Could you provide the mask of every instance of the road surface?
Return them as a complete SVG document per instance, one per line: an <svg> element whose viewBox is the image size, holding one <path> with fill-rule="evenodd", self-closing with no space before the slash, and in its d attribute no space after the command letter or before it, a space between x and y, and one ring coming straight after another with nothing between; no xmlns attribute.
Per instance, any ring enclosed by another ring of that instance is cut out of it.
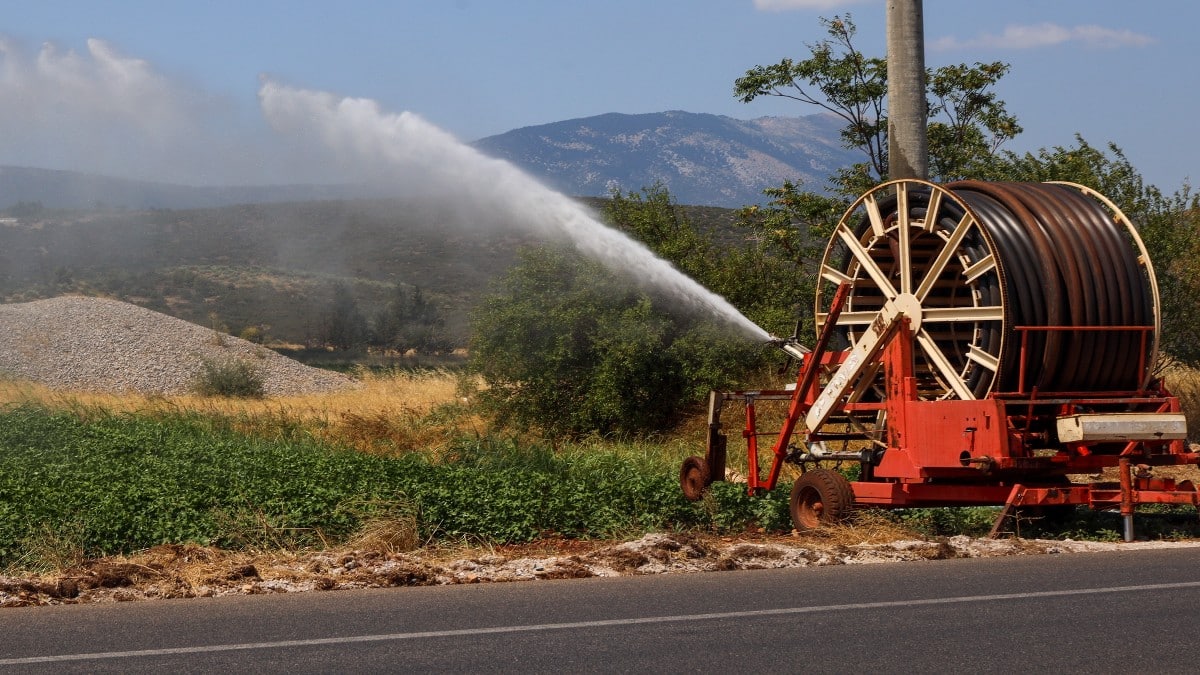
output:
<svg viewBox="0 0 1200 675"><path fill-rule="evenodd" d="M1009 672L1034 669L1052 672L1193 671L1200 667L1200 646L1194 627L1200 614L1200 549L1189 548L795 569L391 589L0 610L0 672L511 672L633 672L757 670L827 672Z"/></svg>

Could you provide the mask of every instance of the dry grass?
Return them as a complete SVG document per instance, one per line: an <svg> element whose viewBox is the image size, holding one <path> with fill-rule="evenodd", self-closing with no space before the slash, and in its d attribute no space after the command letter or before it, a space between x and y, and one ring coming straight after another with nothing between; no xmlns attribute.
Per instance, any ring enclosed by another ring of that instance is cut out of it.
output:
<svg viewBox="0 0 1200 675"><path fill-rule="evenodd" d="M353 548L359 550L373 551L384 554L406 553L420 548L422 543L418 533L418 522L415 514L394 514L373 519L366 522L349 544Z"/></svg>
<svg viewBox="0 0 1200 675"><path fill-rule="evenodd" d="M237 429L254 434L305 433L319 439L346 445L369 453L390 454L418 451L438 451L447 438L462 432L481 432L486 424L459 395L459 375L441 371L397 372L381 375L360 373L361 388L321 394L256 399L191 396L156 396L55 391L32 383L0 380L0 405L38 404L86 417L101 412L147 414L193 414L229 420Z"/></svg>
<svg viewBox="0 0 1200 675"><path fill-rule="evenodd" d="M1169 390L1180 400L1181 408L1186 417L1190 440L1194 442L1200 439L1200 371L1180 366L1173 366L1164 373L1164 380Z"/></svg>
<svg viewBox="0 0 1200 675"><path fill-rule="evenodd" d="M852 518L845 522L820 528L799 534L800 538L817 541L828 546L850 546L866 544L884 544L902 540L914 540L923 538L920 534L890 518L882 511L866 509L855 512Z"/></svg>

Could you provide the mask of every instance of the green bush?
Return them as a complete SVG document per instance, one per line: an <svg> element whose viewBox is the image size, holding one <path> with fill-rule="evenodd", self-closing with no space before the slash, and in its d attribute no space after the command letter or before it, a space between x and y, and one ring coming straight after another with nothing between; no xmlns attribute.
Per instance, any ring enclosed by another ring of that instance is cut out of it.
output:
<svg viewBox="0 0 1200 675"><path fill-rule="evenodd" d="M193 389L198 395L207 396L254 398L261 398L264 394L264 379L259 369L249 363L234 359L224 361L204 360L193 384Z"/></svg>
<svg viewBox="0 0 1200 675"><path fill-rule="evenodd" d="M524 252L522 260L483 301L474 315L470 366L488 385L478 396L483 406L503 423L559 436L634 435L656 431L672 424L687 405L705 400L708 390L730 387L743 380L748 371L764 362L765 349L712 323L712 318L680 315L671 301L655 297L591 261L566 251L542 249Z"/></svg>

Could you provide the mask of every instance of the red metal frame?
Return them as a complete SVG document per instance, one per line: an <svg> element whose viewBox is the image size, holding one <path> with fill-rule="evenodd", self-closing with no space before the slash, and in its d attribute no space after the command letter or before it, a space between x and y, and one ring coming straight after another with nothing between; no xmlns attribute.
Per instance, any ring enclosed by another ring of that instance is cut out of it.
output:
<svg viewBox="0 0 1200 675"><path fill-rule="evenodd" d="M1200 454L1190 452L1183 440L1145 440L1063 443L1050 431L1056 418L1084 412L1179 412L1179 402L1157 382L1138 392L1026 392L1027 335L1032 331L1133 330L1142 332L1140 373L1145 371L1145 343L1152 326L1088 327L1017 327L1022 336L1019 385L1016 392L997 392L982 400L919 400L913 362L913 337L906 318L901 324L877 358L882 365L887 396L883 403L838 403L839 414L886 409L881 452L862 454L863 478L851 483L857 503L881 507L1004 505L997 527L1011 508L1026 506L1083 505L1099 509L1118 509L1126 518L1126 538L1132 538L1131 517L1136 505L1152 503L1200 505L1200 494L1192 482L1152 477L1150 467L1200 463ZM804 358L791 391L764 391L723 393L712 413L719 417L720 401L743 399L746 411L745 436L748 455L748 489L751 494L774 489L790 452L804 456L804 451L790 446L795 428L820 394L820 373L845 360L847 352L827 349L837 317L845 304L849 286L843 285L833 299L831 310L812 352ZM760 400L788 401L787 413L771 450L771 463L765 479L760 474L756 402ZM1067 483L1066 475L1090 473L1116 466L1121 479L1118 485ZM805 441L814 442L847 436L820 429L806 433ZM719 420L713 418L709 427L719 429ZM709 465L714 462L710 435ZM819 461L810 453L808 461Z"/></svg>
<svg viewBox="0 0 1200 675"><path fill-rule="evenodd" d="M1149 334L1155 330L1155 326L1017 326L1012 329L1021 334L1021 340L1019 362L1019 380L1017 393L1025 393L1026 371L1028 348L1028 338L1030 332L1119 332L1124 331L1140 333L1140 339L1138 373L1145 373L1146 342Z"/></svg>

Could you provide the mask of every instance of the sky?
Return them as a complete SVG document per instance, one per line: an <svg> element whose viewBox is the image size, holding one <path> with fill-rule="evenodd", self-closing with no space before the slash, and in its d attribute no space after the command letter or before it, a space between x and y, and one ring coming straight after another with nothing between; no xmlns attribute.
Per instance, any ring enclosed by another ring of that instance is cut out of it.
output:
<svg viewBox="0 0 1200 675"><path fill-rule="evenodd" d="M810 115L818 110L793 101L763 98L745 105L733 97L733 81L752 67L808 55L807 46L825 37L819 18L849 13L858 27L857 46L868 55L884 56L884 0L324 0L110 0L0 0L0 164L78 170L196 185L338 181L346 167L325 154L308 151L304 129L281 129L263 114L261 92L267 85L373 100L381 113L411 113L465 142L527 126L608 113L642 113L678 110L743 118ZM996 90L1026 130L1006 147L1017 152L1073 143L1077 133L1094 145L1117 143L1148 181L1169 192L1199 177L1200 135L1193 129L1200 97L1196 73L1200 4L1190 0L1053 0L962 1L924 0L927 66L1004 60L1013 67Z"/></svg>

